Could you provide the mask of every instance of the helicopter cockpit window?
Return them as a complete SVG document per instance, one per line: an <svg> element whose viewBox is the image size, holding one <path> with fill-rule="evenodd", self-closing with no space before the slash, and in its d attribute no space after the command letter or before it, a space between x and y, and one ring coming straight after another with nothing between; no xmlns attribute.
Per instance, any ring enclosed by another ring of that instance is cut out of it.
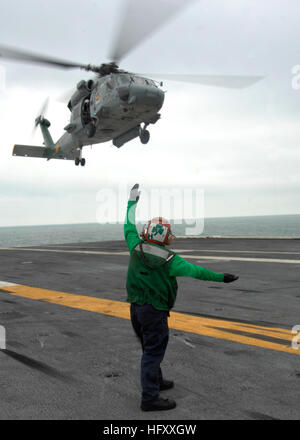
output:
<svg viewBox="0 0 300 440"><path fill-rule="evenodd" d="M106 84L108 88L112 89L114 88L116 83L115 78L111 75L108 80Z"/></svg>
<svg viewBox="0 0 300 440"><path fill-rule="evenodd" d="M157 83L156 85L155 81L147 79L149 80L146 81L148 81L150 85L157 88Z"/></svg>
<svg viewBox="0 0 300 440"><path fill-rule="evenodd" d="M136 78L136 83L140 85L145 85L145 82L143 78L137 77Z"/></svg>
<svg viewBox="0 0 300 440"><path fill-rule="evenodd" d="M157 87L154 81L152 80L140 77L137 77L135 78L137 83L141 85L148 86Z"/></svg>
<svg viewBox="0 0 300 440"><path fill-rule="evenodd" d="M130 83L130 77L126 75L120 75L118 78L119 83L123 85L126 84Z"/></svg>

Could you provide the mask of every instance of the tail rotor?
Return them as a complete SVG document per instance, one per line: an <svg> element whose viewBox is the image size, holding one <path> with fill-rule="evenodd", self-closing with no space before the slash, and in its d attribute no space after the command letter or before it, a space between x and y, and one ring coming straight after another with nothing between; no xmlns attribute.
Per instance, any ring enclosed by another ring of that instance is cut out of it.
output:
<svg viewBox="0 0 300 440"><path fill-rule="evenodd" d="M39 124L43 122L45 118L44 118L48 108L49 104L49 97L47 97L42 106L38 114L38 116L35 120L34 126L32 131L32 135L34 135Z"/></svg>

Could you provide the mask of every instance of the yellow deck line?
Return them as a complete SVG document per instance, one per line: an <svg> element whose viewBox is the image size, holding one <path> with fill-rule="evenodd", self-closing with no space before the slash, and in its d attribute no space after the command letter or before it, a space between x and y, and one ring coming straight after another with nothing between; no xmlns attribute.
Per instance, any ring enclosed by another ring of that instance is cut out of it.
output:
<svg viewBox="0 0 300 440"><path fill-rule="evenodd" d="M299 355L300 351L291 347L292 335L291 331L280 328L267 327L243 323L194 316L176 312L171 312L169 320L169 324L170 328L182 331L240 343L284 352ZM13 295L34 300L43 301L55 304L111 316L126 319L130 319L129 303L105 299L68 293L21 285L15 285L2 283L1 290ZM275 341L267 341L259 338L260 336L273 338ZM248 335L232 333L230 331L247 333ZM280 341L286 341L285 345Z"/></svg>

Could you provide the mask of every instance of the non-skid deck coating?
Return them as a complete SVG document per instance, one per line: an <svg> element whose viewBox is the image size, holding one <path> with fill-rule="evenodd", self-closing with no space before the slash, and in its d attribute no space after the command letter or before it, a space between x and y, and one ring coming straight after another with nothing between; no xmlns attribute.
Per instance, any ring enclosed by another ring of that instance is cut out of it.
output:
<svg viewBox="0 0 300 440"><path fill-rule="evenodd" d="M172 248L189 261L219 272L231 272L241 276L237 282L229 284L205 282L188 278L179 278L179 291L176 303L169 319L170 341L162 367L165 377L175 380L175 389L161 394L177 400L177 409L163 413L142 413L139 408L140 398L140 382L139 377L141 350L132 330L129 318L129 306L126 302L125 281L129 256L124 242L83 243L22 248L0 248L0 324L6 328L6 349L0 352L2 370L0 414L1 419L178 419L264 419L275 418L292 419L299 418L300 350L292 347L293 327L300 324L299 301L300 240L240 239L178 239Z"/></svg>

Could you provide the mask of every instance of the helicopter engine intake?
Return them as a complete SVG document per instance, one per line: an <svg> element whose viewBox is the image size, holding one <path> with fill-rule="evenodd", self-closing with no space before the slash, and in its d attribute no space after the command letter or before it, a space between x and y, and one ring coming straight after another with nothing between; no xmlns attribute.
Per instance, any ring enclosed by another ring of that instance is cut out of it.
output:
<svg viewBox="0 0 300 440"><path fill-rule="evenodd" d="M87 81L83 80L77 84L77 90L72 96L69 105L70 110L76 106L80 101L81 99L86 97L90 95L92 90L94 86L94 81L92 80Z"/></svg>
<svg viewBox="0 0 300 440"><path fill-rule="evenodd" d="M90 92L92 89L94 85L94 81L92 80L84 81L86 80L81 80L77 85L77 89L80 90L84 90L88 92Z"/></svg>

